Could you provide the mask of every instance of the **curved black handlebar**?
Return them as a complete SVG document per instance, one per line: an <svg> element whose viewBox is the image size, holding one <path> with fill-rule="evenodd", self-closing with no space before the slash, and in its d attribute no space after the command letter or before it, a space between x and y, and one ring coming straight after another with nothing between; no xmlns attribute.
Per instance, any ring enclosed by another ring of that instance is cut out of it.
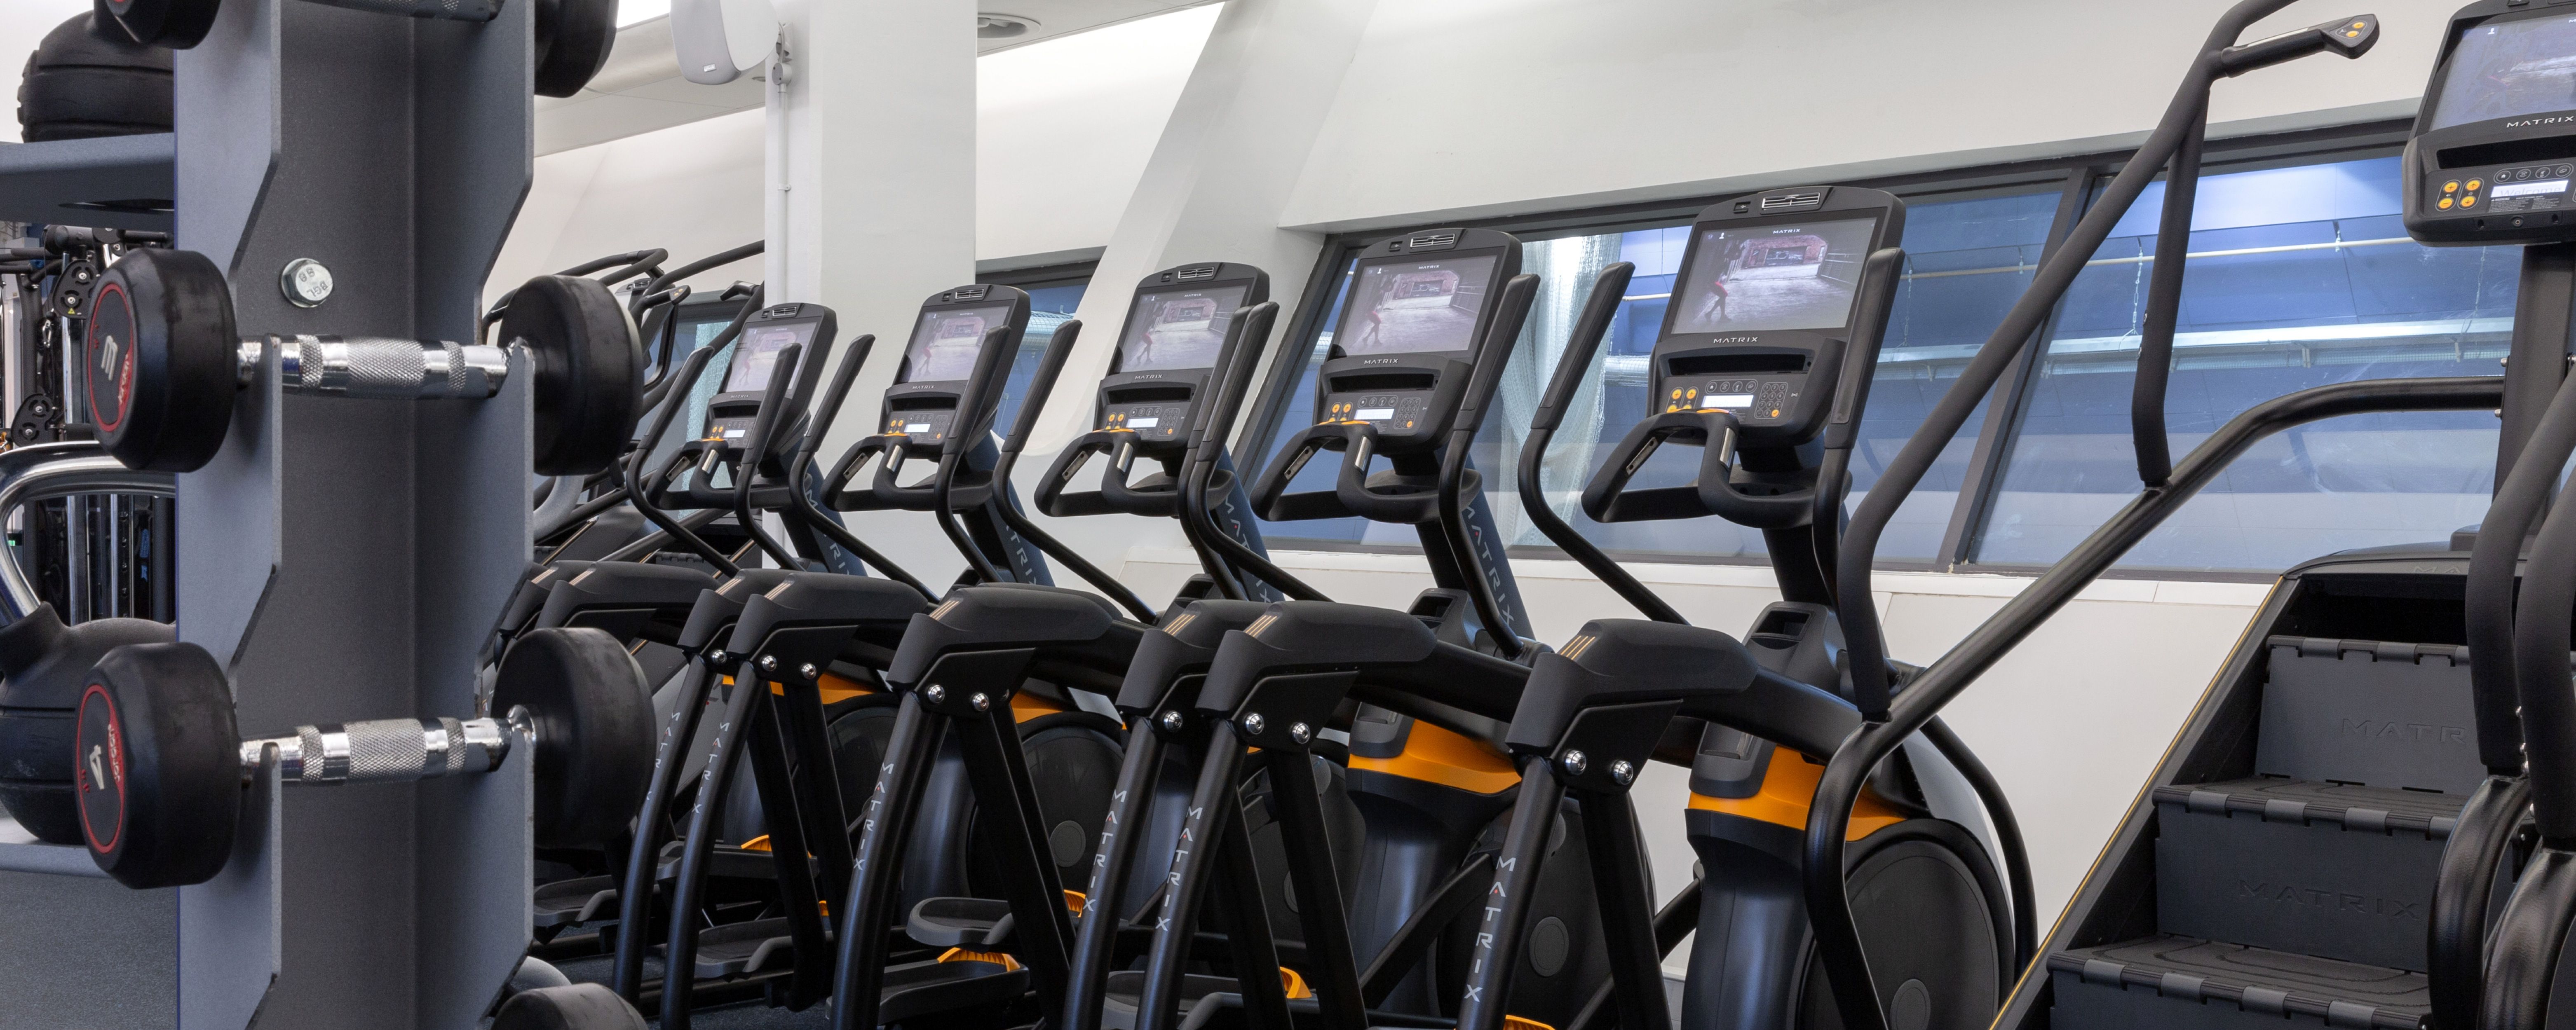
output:
<svg viewBox="0 0 2576 1030"><path fill-rule="evenodd" d="M865 333L848 344L846 354L788 465L790 499L807 524L859 558L866 565L928 597L932 592L908 572L862 541L816 503L808 488L809 469L830 426L835 423L857 374L870 354L877 337Z"/></svg>
<svg viewBox="0 0 2576 1030"><path fill-rule="evenodd" d="M1059 325L1045 350L1009 436L1005 438L990 477L989 504L1012 531L1064 565L1148 625L1158 620L1157 612L1129 588L1056 539L1019 511L1009 495L1010 476L1028 435L1033 431L1053 386L1077 342L1083 326L1077 318ZM997 398L1000 391L998 381L993 391Z"/></svg>
<svg viewBox="0 0 2576 1030"><path fill-rule="evenodd" d="M1840 596L1833 577L1838 565L1850 456L1857 443L1887 325L1901 281L1905 252L1897 246L1877 249L1865 259L1861 276L1862 290L1855 303L1853 335L1842 360L1842 374L1820 439L1823 447L1810 518L1813 546L1829 599L1840 612ZM1848 635L1848 617L1841 619Z"/></svg>
<svg viewBox="0 0 2576 1030"><path fill-rule="evenodd" d="M620 472L630 499L639 512L671 538L706 560L728 578L739 576L741 569L731 558L716 549L653 502L644 482L643 467L651 452L651 442L657 440L666 432L681 405L676 395L659 410L642 446L637 447ZM720 347L708 346L692 352L677 374L676 382L694 383Z"/></svg>
<svg viewBox="0 0 2576 1030"><path fill-rule="evenodd" d="M1624 261L1611 264L1599 273L1546 391L1542 395L1520 453L1516 484L1525 515L1545 536L1650 620L1687 625L1686 618L1556 514L1544 494L1542 479L1546 449L1575 393L1580 387L1616 315L1636 266Z"/></svg>
<svg viewBox="0 0 2576 1030"><path fill-rule="evenodd" d="M1295 600L1326 600L1330 599L1216 526L1208 500L1228 439L1273 326L1280 306L1272 300L1237 311L1243 345L1230 347L1230 357L1217 372L1218 392L1192 427L1192 444L1183 468L1181 506L1184 528L1200 551L1204 566L1229 599L1246 599L1249 595L1237 575L1240 569Z"/></svg>
<svg viewBox="0 0 2576 1030"><path fill-rule="evenodd" d="M976 545L954 514L952 506L956 475L989 417L988 408L998 404L1000 389L987 389L1009 348L1001 346L1011 333L1007 326L988 329L980 342L976 359L958 402L929 487L932 516L967 561L971 570L984 584L1008 581ZM892 487L906 441L899 439L888 449L876 476L880 494Z"/></svg>
<svg viewBox="0 0 2576 1030"><path fill-rule="evenodd" d="M733 511L747 535L783 569L799 569L803 565L760 526L751 508L752 487L759 476L762 455L767 453L773 437L781 428L783 410L795 368L805 349L805 345L790 343L778 352L752 427L746 437L742 458L736 465L731 499Z"/></svg>
<svg viewBox="0 0 2576 1030"><path fill-rule="evenodd" d="M1439 527L1480 619L1503 658L1518 660L1525 649L1516 627L1504 615L1496 590L1468 528L1465 505L1468 454L1534 300L1540 276L1525 273L1513 276L1504 284L1493 319L1475 352L1473 370L1450 427L1435 488ZM1355 478L1346 472L1345 481Z"/></svg>

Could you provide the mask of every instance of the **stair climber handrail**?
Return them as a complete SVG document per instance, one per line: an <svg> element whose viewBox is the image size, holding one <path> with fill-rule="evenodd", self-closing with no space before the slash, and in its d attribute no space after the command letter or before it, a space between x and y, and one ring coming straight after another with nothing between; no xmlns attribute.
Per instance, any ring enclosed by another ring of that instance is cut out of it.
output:
<svg viewBox="0 0 2576 1030"><path fill-rule="evenodd" d="M2491 382L2414 379L2328 385L2276 398L2241 414L2195 450L2165 482L2149 482L2140 496L1908 687L1902 702L1891 705L1891 676L1883 630L1871 598L1871 568L1880 538L1895 514L1987 393L2036 337L2038 328L2148 184L2203 130L2209 90L2214 81L2323 51L2357 58L2377 40L2377 19L2364 16L2362 35L2340 36L2348 18L2242 44L2235 42L2254 23L2290 5L2294 0L2239 0L2215 25L2158 125L2055 251L2040 263L2030 285L1894 459L1853 515L1835 573L1836 596L1865 601L1841 606L1853 695L1865 722L1832 758L1810 808L1803 879L1820 958L1844 1025L1852 1030L1888 1030L1847 896L1844 838L1852 807L1870 770L1937 715L1940 708L2191 496L2253 440L2289 425L2361 410L2458 410L2462 397L2488 398L2466 408L2500 405L2502 388ZM2140 439L2163 436L2159 425L2133 425ZM2177 213L2178 234L2187 239L2188 214ZM2152 453L2140 450L2141 472L2152 471ZM2161 413L2161 388L2147 402ZM2168 298L2179 300L2179 274Z"/></svg>
<svg viewBox="0 0 2576 1030"><path fill-rule="evenodd" d="M1861 1022L1877 1010L1876 995L1865 978L1859 984L1866 1007L1845 996L1844 969L1867 972L1844 888L1844 837L1851 809L1872 769L1959 694L2258 441L2284 429L2326 419L2368 413L2490 410L2502 403L2503 381L2495 377L2429 377L2356 381L2323 385L2274 398L2239 414L2178 463L2168 484L2144 491L1908 685L1884 719L1865 722L1832 756L1818 786L1806 831L1805 868L1806 897L1846 1026L1885 1028L1885 1021Z"/></svg>

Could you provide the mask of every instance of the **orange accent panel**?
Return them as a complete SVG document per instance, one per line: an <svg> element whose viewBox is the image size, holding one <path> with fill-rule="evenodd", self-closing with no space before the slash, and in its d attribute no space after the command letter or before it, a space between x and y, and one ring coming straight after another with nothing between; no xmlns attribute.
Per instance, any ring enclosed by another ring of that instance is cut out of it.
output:
<svg viewBox="0 0 2576 1030"><path fill-rule="evenodd" d="M1087 900L1087 895L1083 892L1070 889L1063 889L1064 901L1069 911L1078 916L1080 915Z"/></svg>
<svg viewBox="0 0 2576 1030"><path fill-rule="evenodd" d="M824 705L830 705L853 698L874 694L877 690L859 682L825 672L818 682L821 701ZM784 696L785 691L783 682L771 681L770 686L772 695Z"/></svg>
<svg viewBox="0 0 2576 1030"><path fill-rule="evenodd" d="M1550 1025L1534 1020L1514 1015L1507 1014L1504 1018L1504 1030L1555 1030Z"/></svg>
<svg viewBox="0 0 2576 1030"><path fill-rule="evenodd" d="M1026 722L1036 718L1069 710L1066 706L1049 699L1022 691L1014 694L1011 702L1015 723Z"/></svg>
<svg viewBox="0 0 2576 1030"><path fill-rule="evenodd" d="M1717 798L1693 793L1687 808L1718 812L1803 830L1807 825L1812 799L1824 768L1787 747L1775 748L1759 792L1748 798ZM1904 819L1903 815L1866 792L1857 800L1846 840L1858 840Z"/></svg>
<svg viewBox="0 0 2576 1030"><path fill-rule="evenodd" d="M978 961L999 964L1007 971L1021 968L1020 963L1013 957L1007 954L996 952L970 951L961 947L948 949L935 960L940 962L963 961Z"/></svg>
<svg viewBox="0 0 2576 1030"><path fill-rule="evenodd" d="M1381 772L1488 795L1509 789L1519 782L1519 774L1507 755L1499 748L1425 722L1414 722L1402 753L1392 758L1350 757L1349 768Z"/></svg>
<svg viewBox="0 0 2576 1030"><path fill-rule="evenodd" d="M1280 970L1283 989L1286 998L1291 999L1309 998L1315 995L1301 975L1292 969L1282 966Z"/></svg>
<svg viewBox="0 0 2576 1030"><path fill-rule="evenodd" d="M772 850L769 835L764 835L748 840L739 845L739 850L768 852Z"/></svg>

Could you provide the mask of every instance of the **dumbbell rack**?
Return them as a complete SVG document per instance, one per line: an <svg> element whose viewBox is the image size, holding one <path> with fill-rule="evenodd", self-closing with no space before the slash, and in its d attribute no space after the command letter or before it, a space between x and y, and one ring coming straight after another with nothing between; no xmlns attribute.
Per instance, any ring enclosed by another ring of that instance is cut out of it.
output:
<svg viewBox="0 0 2576 1030"><path fill-rule="evenodd" d="M206 42L176 58L176 243L225 267L244 334L343 333L472 341L482 285L528 187L532 160L532 3L509 3L490 24L414 20L291 0L226 0ZM523 354L495 399L392 404L280 394L274 351L243 396L222 452L203 470L178 477L178 632L228 666L245 735L273 735L301 723L478 714L478 650L529 555L532 413ZM531 763L511 762L497 774L393 785L279 792L273 771L252 786L234 860L214 882L177 890L175 1002L178 1027L472 1028L518 963L529 940ZM54 874L61 898L97 896L80 850L0 844L0 870ZM43 928L0 925L0 935L121 935L110 947L149 953L152 934L174 932L140 901L142 916ZM73 991L53 1013L0 1001L0 1024L86 1025L117 1005ZM328 266L337 287L320 307L295 307L278 287L281 268L300 257Z"/></svg>

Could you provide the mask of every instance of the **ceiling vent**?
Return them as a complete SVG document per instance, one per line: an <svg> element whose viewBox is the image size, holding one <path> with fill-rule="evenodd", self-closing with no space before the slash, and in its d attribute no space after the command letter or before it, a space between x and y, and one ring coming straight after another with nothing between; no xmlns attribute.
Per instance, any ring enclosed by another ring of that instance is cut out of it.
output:
<svg viewBox="0 0 2576 1030"><path fill-rule="evenodd" d="M979 13L977 17L977 33L980 40L989 41L1014 39L1026 36L1037 29L1039 24L1036 20L1024 16L998 13Z"/></svg>

